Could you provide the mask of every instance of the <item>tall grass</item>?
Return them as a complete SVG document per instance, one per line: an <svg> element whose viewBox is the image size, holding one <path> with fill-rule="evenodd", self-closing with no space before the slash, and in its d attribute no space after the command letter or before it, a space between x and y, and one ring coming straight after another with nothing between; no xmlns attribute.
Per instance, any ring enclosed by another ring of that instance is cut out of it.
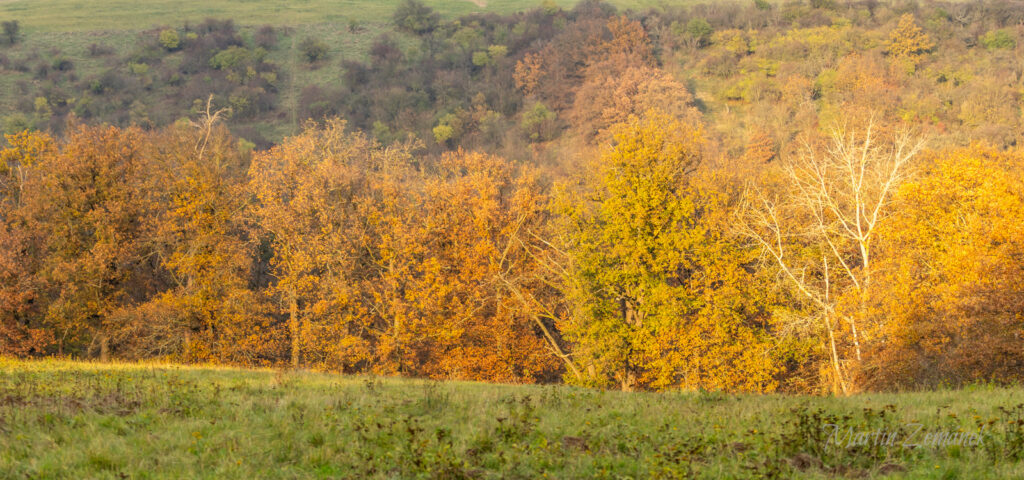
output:
<svg viewBox="0 0 1024 480"><path fill-rule="evenodd" d="M733 395L693 392L661 393L627 393L558 386L503 385L334 375L321 373L147 364L96 364L54 360L28 361L0 359L0 478L572 478L766 478L809 478L899 475L915 478L1006 478L1022 476L1021 427L1014 424L1024 390L989 387L928 393L863 395L847 398ZM961 429L972 432L985 425L982 444L972 446L844 448L830 444L820 430L829 422L856 430L899 429L914 422L933 432Z"/></svg>

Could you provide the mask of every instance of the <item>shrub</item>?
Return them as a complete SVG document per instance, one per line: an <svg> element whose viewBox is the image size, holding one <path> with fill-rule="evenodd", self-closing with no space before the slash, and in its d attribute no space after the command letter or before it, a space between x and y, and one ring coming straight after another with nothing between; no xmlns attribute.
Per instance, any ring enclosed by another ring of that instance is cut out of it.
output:
<svg viewBox="0 0 1024 480"><path fill-rule="evenodd" d="M74 69L74 63L70 60L66 58L62 57L58 57L53 60L52 64L52 68L57 71L67 72Z"/></svg>
<svg viewBox="0 0 1024 480"><path fill-rule="evenodd" d="M422 35L431 32L437 27L440 22L440 16L429 7L416 0L405 0L395 11L391 20L399 30L410 32L418 35Z"/></svg>
<svg viewBox="0 0 1024 480"><path fill-rule="evenodd" d="M36 67L34 72L36 80L41 80L46 79L49 75L51 70L49 64L45 62L40 62Z"/></svg>
<svg viewBox="0 0 1024 480"><path fill-rule="evenodd" d="M537 102L530 108L524 111L522 119L521 126L526 132L530 139L535 142L550 140L554 138L555 128L556 113L551 110L543 103Z"/></svg>
<svg viewBox="0 0 1024 480"><path fill-rule="evenodd" d="M177 31L171 28L162 30L159 34L159 44L169 51L177 50L180 46L180 38Z"/></svg>
<svg viewBox="0 0 1024 480"><path fill-rule="evenodd" d="M264 91L258 88L244 87L238 87L229 95L229 103L232 111L236 116L245 118L254 116L267 107L263 98Z"/></svg>
<svg viewBox="0 0 1024 480"><path fill-rule="evenodd" d="M980 42L982 46L989 50L1004 49L1012 49L1016 47L1016 41L1007 30L1003 29L990 31L981 37Z"/></svg>
<svg viewBox="0 0 1024 480"><path fill-rule="evenodd" d="M110 55L114 53L114 49L108 46L94 43L88 46L88 54L92 57L96 57Z"/></svg>
<svg viewBox="0 0 1024 480"><path fill-rule="evenodd" d="M238 46L232 46L217 53L209 62L210 66L216 69L223 70L230 70L243 69L240 67L250 66L262 62L266 52L258 48L254 51Z"/></svg>
<svg viewBox="0 0 1024 480"><path fill-rule="evenodd" d="M278 35L276 29L270 25L264 25L257 30L253 36L253 40L256 46L269 50L273 49L277 45L278 39Z"/></svg>
<svg viewBox="0 0 1024 480"><path fill-rule="evenodd" d="M146 75L149 71L149 65L142 63L128 63L128 70L134 75Z"/></svg>
<svg viewBox="0 0 1024 480"><path fill-rule="evenodd" d="M689 21L686 28L687 34L700 45L705 45L713 33L713 29L707 20L700 18L694 18Z"/></svg>
<svg viewBox="0 0 1024 480"><path fill-rule="evenodd" d="M473 53L472 58L472 63L477 66L482 67L494 64L488 52L484 51L478 51Z"/></svg>
<svg viewBox="0 0 1024 480"><path fill-rule="evenodd" d="M312 37L308 37L300 42L299 47L303 54L310 63L318 62L327 58L328 54L328 45L321 40Z"/></svg>
<svg viewBox="0 0 1024 480"><path fill-rule="evenodd" d="M20 31L20 23L16 20L2 22L2 26L3 34L8 44L12 45L16 43L18 39Z"/></svg>

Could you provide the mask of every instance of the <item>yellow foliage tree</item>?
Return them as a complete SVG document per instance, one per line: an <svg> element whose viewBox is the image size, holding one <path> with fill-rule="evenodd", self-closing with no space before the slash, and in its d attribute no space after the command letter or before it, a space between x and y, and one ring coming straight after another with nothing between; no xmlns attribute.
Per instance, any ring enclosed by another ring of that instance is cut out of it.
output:
<svg viewBox="0 0 1024 480"><path fill-rule="evenodd" d="M1024 185L1021 155L975 146L932 153L924 161L922 176L900 188L893 215L883 223L880 248L885 253L876 285L875 326L868 340L874 345L865 378L874 388L893 388L910 385L960 384L978 381L1019 381L1022 377L1020 366L1024 361L1024 346L1019 340L1023 336L1024 288L1020 281L1024 271Z"/></svg>
<svg viewBox="0 0 1024 480"><path fill-rule="evenodd" d="M699 193L689 179L702 159L704 146L702 129L654 111L615 127L615 146L602 155L596 167L597 178L584 193L564 198L561 203L567 262L566 290L574 309L562 323L562 330L574 346L574 356L585 370L590 384L614 385L622 389L720 389L754 391L773 390L775 366L771 359L765 330L755 325L758 308L744 290L745 276L737 249L708 224L718 206L713 196Z"/></svg>
<svg viewBox="0 0 1024 480"><path fill-rule="evenodd" d="M890 34L887 46L887 52L892 56L899 59L909 59L915 61L923 55L931 50L935 45L934 41L917 25L912 14L907 13L901 16L897 26Z"/></svg>

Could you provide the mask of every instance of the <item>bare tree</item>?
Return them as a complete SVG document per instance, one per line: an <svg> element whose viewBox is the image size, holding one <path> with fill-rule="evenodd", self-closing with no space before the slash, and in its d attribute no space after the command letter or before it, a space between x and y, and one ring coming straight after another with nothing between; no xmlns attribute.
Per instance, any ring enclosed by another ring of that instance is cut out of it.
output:
<svg viewBox="0 0 1024 480"><path fill-rule="evenodd" d="M873 260L871 247L880 222L887 214L892 195L909 174L908 165L924 146L925 141L906 132L880 134L874 121L869 121L863 130L834 129L823 148L815 148L806 144L803 152L783 166L782 177L789 185L790 191L772 196L755 189L750 189L739 227L742 234L756 243L779 271L780 276L813 306L814 315L825 328L834 379L834 391L848 394L851 388L848 370L837 346L836 333L842 322L849 326L854 358L859 363L862 355L860 323L867 303ZM839 310L839 301L849 295L859 295L860 309L852 315Z"/></svg>

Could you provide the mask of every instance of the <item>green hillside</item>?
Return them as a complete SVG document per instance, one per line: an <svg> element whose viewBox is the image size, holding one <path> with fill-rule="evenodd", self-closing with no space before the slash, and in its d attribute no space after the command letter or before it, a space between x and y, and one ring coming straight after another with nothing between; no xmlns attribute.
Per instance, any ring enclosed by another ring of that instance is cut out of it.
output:
<svg viewBox="0 0 1024 480"><path fill-rule="evenodd" d="M231 18L243 25L295 25L350 22L386 23L400 0L222 0L200 1L149 0L143 2L128 0L1 0L0 5L0 19L18 18L28 31L47 32L84 32L138 30L158 26L200 21L206 17ZM486 12L506 14L537 7L542 3L538 0L426 0L425 3L446 17L454 17L471 13ZM653 0L616 0L609 2L622 8L647 8L657 6L664 2ZM557 5L567 8L575 4L575 0L556 0ZM688 0L674 4L692 3Z"/></svg>

